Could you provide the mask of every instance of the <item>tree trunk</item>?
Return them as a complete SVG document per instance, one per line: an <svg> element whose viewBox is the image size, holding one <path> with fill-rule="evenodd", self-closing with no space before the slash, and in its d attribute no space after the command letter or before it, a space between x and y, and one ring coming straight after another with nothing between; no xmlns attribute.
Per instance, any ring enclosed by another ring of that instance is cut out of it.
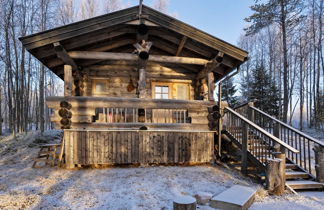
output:
<svg viewBox="0 0 324 210"><path fill-rule="evenodd" d="M286 124L287 120L287 117L289 101L289 95L288 72L288 68L287 49L287 42L286 23L286 14L284 0L282 0L280 1L281 11L281 24L282 34L283 54L283 83L284 89L283 108L283 120Z"/></svg>
<svg viewBox="0 0 324 210"><path fill-rule="evenodd" d="M179 196L175 198L173 202L173 209L176 210L196 210L196 199L190 196Z"/></svg>

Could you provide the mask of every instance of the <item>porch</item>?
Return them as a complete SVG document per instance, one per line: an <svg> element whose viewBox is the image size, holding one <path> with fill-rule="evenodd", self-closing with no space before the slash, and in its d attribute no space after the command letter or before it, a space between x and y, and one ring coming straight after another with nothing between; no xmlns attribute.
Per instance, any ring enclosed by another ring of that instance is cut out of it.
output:
<svg viewBox="0 0 324 210"><path fill-rule="evenodd" d="M208 126L208 107L214 106L215 102L203 101L198 101L154 99L124 98L92 97L87 97L51 97L47 98L47 104L49 108L53 109L52 121L56 127L64 129L64 158L67 168L72 168L76 166L91 165L115 165L130 164L134 165L145 164L196 164L209 163L213 160L214 146L214 135L216 131L210 130Z"/></svg>

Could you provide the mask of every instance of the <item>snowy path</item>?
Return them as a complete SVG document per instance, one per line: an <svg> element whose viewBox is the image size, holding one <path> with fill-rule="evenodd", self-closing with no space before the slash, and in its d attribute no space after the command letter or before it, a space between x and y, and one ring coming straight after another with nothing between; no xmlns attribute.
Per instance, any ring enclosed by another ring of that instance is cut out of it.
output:
<svg viewBox="0 0 324 210"><path fill-rule="evenodd" d="M34 147L28 147L31 140L26 139L7 151L0 150L0 209L17 209L21 208L32 209L153 209L172 209L172 200L175 195L182 194L193 195L200 191L217 194L236 184L247 185L256 188L259 187L250 180L242 177L237 173L217 166L173 167L118 168L96 169L68 170L52 168L31 169L32 159L37 153L38 149ZM250 209L323 209L324 203L324 192L317 192L317 195L313 193L302 196L289 195L282 197L259 197ZM212 209L207 206L200 206L200 209ZM0 147L4 145L0 139Z"/></svg>

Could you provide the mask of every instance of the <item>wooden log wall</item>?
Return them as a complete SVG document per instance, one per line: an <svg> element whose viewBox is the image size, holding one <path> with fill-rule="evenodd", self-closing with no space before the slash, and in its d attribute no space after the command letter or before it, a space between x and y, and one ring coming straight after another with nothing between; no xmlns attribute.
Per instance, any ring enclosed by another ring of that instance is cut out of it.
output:
<svg viewBox="0 0 324 210"><path fill-rule="evenodd" d="M189 164L208 163L213 160L214 132L205 132L161 131L133 131L129 130L123 131L117 130L113 131L105 130L98 131L68 130L64 130L64 142L65 160L68 168L72 168L77 164L83 165L102 164L114 165L117 164Z"/></svg>
<svg viewBox="0 0 324 210"><path fill-rule="evenodd" d="M139 76L139 72L135 68L131 66L102 65L96 65L85 68L85 70L89 76L86 80L84 85L85 89L85 96L98 96L93 89L94 88L93 83L96 79L97 80L107 81L107 92L99 94L101 96L116 97L137 98L136 89L129 89L130 83L136 88ZM195 73L191 72L181 69L174 69L161 66L157 65L148 65L146 69L146 77L147 99L152 97L151 81L168 81L172 82L177 79L181 84L181 80L186 81L192 81L195 77ZM192 95L193 93L194 86L191 85L190 90ZM194 98L193 94L190 98Z"/></svg>

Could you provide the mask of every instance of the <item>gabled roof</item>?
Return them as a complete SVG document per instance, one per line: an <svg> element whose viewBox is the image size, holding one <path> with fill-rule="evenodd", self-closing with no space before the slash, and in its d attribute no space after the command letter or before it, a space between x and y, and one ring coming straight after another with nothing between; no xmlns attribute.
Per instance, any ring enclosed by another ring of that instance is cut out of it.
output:
<svg viewBox="0 0 324 210"><path fill-rule="evenodd" d="M85 50L89 51L116 52L125 52L129 53L134 51L133 44L137 42L136 38L137 30L139 23L139 6L135 6L130 8L85 20L20 38L25 48L46 66L59 76L62 77L64 63L57 55L54 49L54 43L58 42L63 46L66 51L80 51ZM202 58L209 60L213 59L220 52L224 53L224 75L228 73L241 64L247 59L247 52L226 42L204 32L180 21L172 17L166 15L151 8L143 5L142 12L142 17L149 28L149 36L148 40L153 42L153 46L151 50L152 54ZM198 72L201 67L194 65L187 65L184 67L190 71ZM77 65L83 67L95 63L82 60L76 60Z"/></svg>

